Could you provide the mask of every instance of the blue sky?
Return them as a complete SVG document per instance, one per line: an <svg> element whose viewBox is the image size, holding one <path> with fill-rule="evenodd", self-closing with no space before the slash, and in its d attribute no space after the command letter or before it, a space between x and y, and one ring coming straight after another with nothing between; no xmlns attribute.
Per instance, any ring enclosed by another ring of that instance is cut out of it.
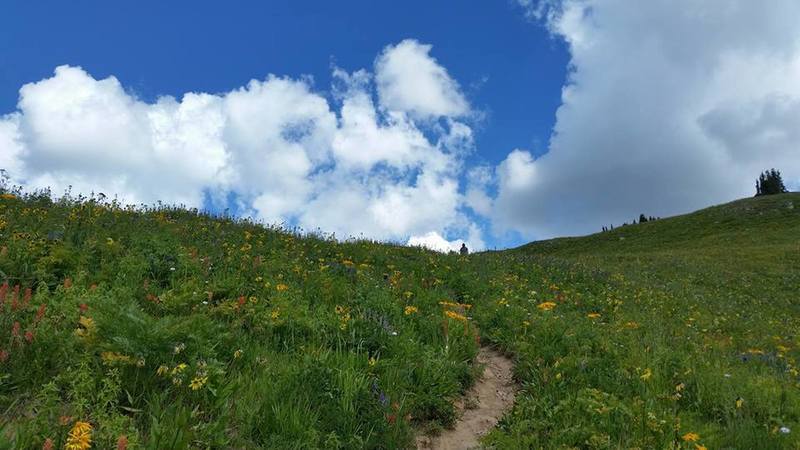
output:
<svg viewBox="0 0 800 450"><path fill-rule="evenodd" d="M179 96L188 91L223 92L269 74L295 76L312 75L319 90L330 89L332 62L350 71L370 66L383 47L411 38L433 46L433 54L460 84L475 107L488 114L476 137L477 159L496 164L514 147L545 150L559 102L569 56L562 40L550 37L545 27L526 19L520 6L510 2L460 2L457 8L446 2L407 1L403 2L351 1L345 2L237 1L234 7L213 1L171 2L158 1L116 2L95 1L45 2L19 2L4 6L0 24L0 111L11 111L16 107L19 86L51 75L55 67L64 64L80 66L96 78L115 75L127 88L148 101L160 95Z"/></svg>
<svg viewBox="0 0 800 450"><path fill-rule="evenodd" d="M656 0L632 3L609 0L507 0L455 2L191 2L9 1L0 6L0 167L23 187L108 193L134 203L172 202L218 210L227 207L256 218L335 233L423 245L447 251L465 241L473 248L509 247L534 239L588 233L644 215L666 216L749 195L759 171L777 166L791 188L800 188L800 84L800 31L792 19L800 14L800 5L790 0L760 5L744 0L728 0L729 8L686 0Z"/></svg>

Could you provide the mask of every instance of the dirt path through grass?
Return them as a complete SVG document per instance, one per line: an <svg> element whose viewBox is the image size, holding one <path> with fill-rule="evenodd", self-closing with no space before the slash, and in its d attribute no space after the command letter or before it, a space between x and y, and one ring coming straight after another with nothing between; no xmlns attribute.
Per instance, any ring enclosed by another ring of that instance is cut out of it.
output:
<svg viewBox="0 0 800 450"><path fill-rule="evenodd" d="M516 391L516 386L512 377L513 363L509 358L490 348L482 347L477 357L477 362L485 367L483 376L457 404L461 416L453 429L446 430L438 436L433 437L421 436L417 438L417 449L446 450L457 450L479 448L479 439L493 428L505 412L513 405Z"/></svg>

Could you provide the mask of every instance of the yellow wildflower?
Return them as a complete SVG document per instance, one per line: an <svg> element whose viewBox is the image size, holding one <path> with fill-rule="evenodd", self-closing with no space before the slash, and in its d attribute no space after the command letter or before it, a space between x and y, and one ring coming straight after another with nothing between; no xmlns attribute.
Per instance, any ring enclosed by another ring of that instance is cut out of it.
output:
<svg viewBox="0 0 800 450"><path fill-rule="evenodd" d="M742 407L744 402L744 401L741 397L737 397L735 404L737 409Z"/></svg>
<svg viewBox="0 0 800 450"><path fill-rule="evenodd" d="M195 391L199 390L200 389L206 384L208 380L208 376L198 376L193 379L190 384L190 388Z"/></svg>
<svg viewBox="0 0 800 450"><path fill-rule="evenodd" d="M587 314L587 317L591 319L595 319L601 317L601 314L597 313L591 313Z"/></svg>
<svg viewBox="0 0 800 450"><path fill-rule="evenodd" d="M377 362L375 358L374 357L370 357L368 360L368 365L371 367L375 366L376 362Z"/></svg>
<svg viewBox="0 0 800 450"><path fill-rule="evenodd" d="M162 376L168 373L170 371L169 370L168 366L164 365L160 365L157 370L156 372L158 376Z"/></svg>
<svg viewBox="0 0 800 450"><path fill-rule="evenodd" d="M544 311L549 311L555 308L556 304L553 302L544 302L538 305L537 304L537 308Z"/></svg>
<svg viewBox="0 0 800 450"><path fill-rule="evenodd" d="M276 285L276 290L280 292L280 291L284 291L288 290L288 286L286 284L280 283Z"/></svg>
<svg viewBox="0 0 800 450"><path fill-rule="evenodd" d="M187 364L183 363L179 363L174 369L173 367L172 373L173 375L181 373L184 370L188 367Z"/></svg>
<svg viewBox="0 0 800 450"><path fill-rule="evenodd" d="M708 448L703 445L699 444L695 444L695 450L708 450L706 449Z"/></svg>
<svg viewBox="0 0 800 450"><path fill-rule="evenodd" d="M450 318L457 320L460 320L466 322L467 318L464 316L453 311L445 311L445 315Z"/></svg>
<svg viewBox="0 0 800 450"><path fill-rule="evenodd" d="M686 442L695 442L699 440L700 438L699 434L692 432L688 432L682 436L682 440Z"/></svg>
<svg viewBox="0 0 800 450"><path fill-rule="evenodd" d="M273 320L277 320L280 316L280 310L277 308L275 308L271 313L271 319Z"/></svg>
<svg viewBox="0 0 800 450"><path fill-rule="evenodd" d="M644 372L640 377L642 380L647 381L652 377L652 372L650 368L646 368L644 371Z"/></svg>
<svg viewBox="0 0 800 450"><path fill-rule="evenodd" d="M406 315L410 315L418 312L418 308L414 306L409 306L411 305L404 307L404 314Z"/></svg>
<svg viewBox="0 0 800 450"><path fill-rule="evenodd" d="M0 198L7 200L11 200L16 199L16 196L12 194L7 193L5 194L0 195Z"/></svg>
<svg viewBox="0 0 800 450"><path fill-rule="evenodd" d="M470 309L473 305L469 304L456 303L445 300L446 301L440 301L439 304L443 306L446 306L458 308Z"/></svg>
<svg viewBox="0 0 800 450"><path fill-rule="evenodd" d="M234 359L237 359L241 357L243 353L244 352L240 349L237 349L234 353L233 355Z"/></svg>
<svg viewBox="0 0 800 450"><path fill-rule="evenodd" d="M87 422L77 421L68 434L67 441L65 447L66 450L83 450L91 448L91 434L92 428L91 424Z"/></svg>

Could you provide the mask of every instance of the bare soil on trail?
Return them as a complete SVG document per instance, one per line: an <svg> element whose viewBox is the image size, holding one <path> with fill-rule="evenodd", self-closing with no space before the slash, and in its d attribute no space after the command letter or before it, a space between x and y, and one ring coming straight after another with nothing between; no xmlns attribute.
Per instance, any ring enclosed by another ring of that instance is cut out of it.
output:
<svg viewBox="0 0 800 450"><path fill-rule="evenodd" d="M464 397L458 401L456 405L461 415L454 428L445 430L439 436L418 436L416 441L417 449L434 450L459 450L480 448L479 439L491 430L497 423L502 416L513 404L517 388L512 377L513 364L510 359L498 352L487 347L482 347L477 357L477 363L485 367L483 375Z"/></svg>

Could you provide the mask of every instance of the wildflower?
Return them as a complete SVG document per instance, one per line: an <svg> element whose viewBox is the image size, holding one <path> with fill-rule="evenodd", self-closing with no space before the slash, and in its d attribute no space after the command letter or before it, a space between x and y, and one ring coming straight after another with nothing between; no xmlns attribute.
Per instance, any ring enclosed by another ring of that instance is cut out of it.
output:
<svg viewBox="0 0 800 450"><path fill-rule="evenodd" d="M35 322L39 322L44 316L46 310L46 306L45 304L41 304L37 311L35 318Z"/></svg>
<svg viewBox="0 0 800 450"><path fill-rule="evenodd" d="M67 441L65 448L67 450L84 450L91 447L91 436L92 426L87 422L77 421L68 434Z"/></svg>
<svg viewBox="0 0 800 450"><path fill-rule="evenodd" d="M418 308L414 306L409 306L411 305L404 307L404 314L406 315L410 315L418 312Z"/></svg>
<svg viewBox="0 0 800 450"><path fill-rule="evenodd" d="M703 445L699 444L695 444L695 450L708 450L706 449L708 448Z"/></svg>
<svg viewBox="0 0 800 450"><path fill-rule="evenodd" d="M276 290L279 291L279 292L288 290L288 286L286 284L280 283L276 285Z"/></svg>
<svg viewBox="0 0 800 450"><path fill-rule="evenodd" d="M183 343L178 343L174 348L174 354L178 354L182 352L185 348L185 344Z"/></svg>
<svg viewBox="0 0 800 450"><path fill-rule="evenodd" d="M447 311L444 312L445 315L450 318L457 320L463 321L467 321L466 317L453 311Z"/></svg>
<svg viewBox="0 0 800 450"><path fill-rule="evenodd" d="M737 397L735 404L737 409L741 408L743 405L744 401L741 397Z"/></svg>
<svg viewBox="0 0 800 450"><path fill-rule="evenodd" d="M783 426L779 428L780 433L785 434L789 434L791 430L787 427L785 426Z"/></svg>
<svg viewBox="0 0 800 450"><path fill-rule="evenodd" d="M374 367L377 361L374 357L370 357L368 360L368 364L370 367Z"/></svg>
<svg viewBox="0 0 800 450"><path fill-rule="evenodd" d="M642 380L647 381L652 377L652 372L650 368L646 368L644 371L644 372L640 377Z"/></svg>
<svg viewBox="0 0 800 450"><path fill-rule="evenodd" d="M157 370L156 373L158 376L163 376L169 372L169 367L165 365L160 365Z"/></svg>
<svg viewBox="0 0 800 450"><path fill-rule="evenodd" d="M52 440L53 439L47 438L44 442L42 446L42 450L53 450L54 448L54 444Z"/></svg>
<svg viewBox="0 0 800 450"><path fill-rule="evenodd" d="M242 356L243 352L241 349L237 349L233 354L234 359L238 359Z"/></svg>
<svg viewBox="0 0 800 450"><path fill-rule="evenodd" d="M466 304L450 302L445 300L446 301L440 301L439 304L443 306L450 307L458 308L471 309L472 305L470 304Z"/></svg>
<svg viewBox="0 0 800 450"><path fill-rule="evenodd" d="M543 311L549 311L553 309L556 305L554 302L544 302L537 305L537 308Z"/></svg>
<svg viewBox="0 0 800 450"><path fill-rule="evenodd" d="M699 434L692 432L688 432L681 437L683 441L688 442L695 442L699 440L700 438Z"/></svg>
<svg viewBox="0 0 800 450"><path fill-rule="evenodd" d="M208 380L208 376L198 376L193 379L190 384L190 388L195 391L199 390L200 389L206 384Z"/></svg>
<svg viewBox="0 0 800 450"><path fill-rule="evenodd" d="M523 323L523 326L527 327L530 326L530 322L526 320L525 320L521 323Z"/></svg>
<svg viewBox="0 0 800 450"><path fill-rule="evenodd" d="M0 350L0 362L4 362L9 358L9 354L8 351L4 350Z"/></svg>
<svg viewBox="0 0 800 450"><path fill-rule="evenodd" d="M117 444L117 450L127 450L128 443L128 439L126 435L121 435L118 437Z"/></svg>
<svg viewBox="0 0 800 450"><path fill-rule="evenodd" d="M597 313L591 313L587 314L587 317L591 319L595 319L601 317L601 314Z"/></svg>
<svg viewBox="0 0 800 450"><path fill-rule="evenodd" d="M171 373L173 374L171 375L175 375L180 373L188 367L187 364L183 363L181 363L174 367L173 369Z"/></svg>

